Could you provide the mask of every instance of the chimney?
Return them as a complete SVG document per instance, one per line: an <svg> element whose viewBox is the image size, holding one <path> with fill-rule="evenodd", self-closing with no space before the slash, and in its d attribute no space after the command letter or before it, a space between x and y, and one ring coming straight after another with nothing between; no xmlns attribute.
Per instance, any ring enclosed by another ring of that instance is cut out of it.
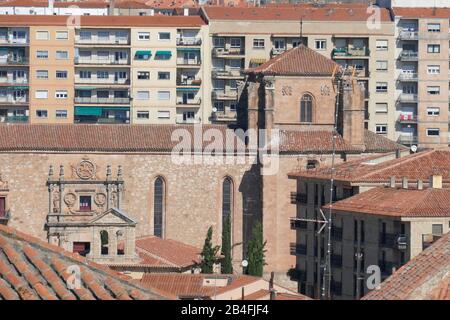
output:
<svg viewBox="0 0 450 320"><path fill-rule="evenodd" d="M430 178L430 188L438 189L442 189L442 176L440 175L432 175Z"/></svg>
<svg viewBox="0 0 450 320"><path fill-rule="evenodd" d="M404 189L408 189L408 181L407 177L402 177L402 188Z"/></svg>
<svg viewBox="0 0 450 320"><path fill-rule="evenodd" d="M417 189L419 190L423 190L423 181L419 179L418 181L417 179Z"/></svg>
<svg viewBox="0 0 450 320"><path fill-rule="evenodd" d="M396 184L396 180L395 176L391 176L389 182L390 189L391 188L395 188Z"/></svg>

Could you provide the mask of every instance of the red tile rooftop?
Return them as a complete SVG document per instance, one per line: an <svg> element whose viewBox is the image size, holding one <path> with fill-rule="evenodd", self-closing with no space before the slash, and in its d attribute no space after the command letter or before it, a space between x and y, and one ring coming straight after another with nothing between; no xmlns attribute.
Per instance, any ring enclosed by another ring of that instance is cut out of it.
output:
<svg viewBox="0 0 450 320"><path fill-rule="evenodd" d="M339 211L345 212L364 213L366 214L399 217L450 217L450 189L437 189L429 188L421 190L413 189L392 188L387 187L378 187L342 200L338 201L333 204L333 209ZM324 208L330 208L327 204Z"/></svg>
<svg viewBox="0 0 450 320"><path fill-rule="evenodd" d="M0 300L124 300L144 300L165 299L164 297L149 290L132 283L125 277L105 267L92 262L87 259L50 244L6 226L0 225ZM68 283L70 274L68 270L68 266L81 268L81 282L78 288L70 289Z"/></svg>
<svg viewBox="0 0 450 320"><path fill-rule="evenodd" d="M449 232L429 247L412 259L381 283L380 288L373 290L361 299L364 300L450 300L450 232Z"/></svg>
<svg viewBox="0 0 450 320"><path fill-rule="evenodd" d="M412 19L417 18L415 19L422 18L433 18L450 19L450 2L449 7L443 8L419 7L394 7L393 9L395 16L400 17Z"/></svg>

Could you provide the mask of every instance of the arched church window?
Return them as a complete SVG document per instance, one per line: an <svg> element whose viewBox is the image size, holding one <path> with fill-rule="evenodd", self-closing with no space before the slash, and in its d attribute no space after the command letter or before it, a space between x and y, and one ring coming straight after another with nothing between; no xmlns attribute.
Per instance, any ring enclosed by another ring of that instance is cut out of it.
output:
<svg viewBox="0 0 450 320"><path fill-rule="evenodd" d="M222 192L222 224L223 226L226 218L230 218L231 220L232 199L232 181L230 177L226 177L223 181Z"/></svg>
<svg viewBox="0 0 450 320"><path fill-rule="evenodd" d="M313 115L312 117L313 109L313 99L311 95L309 94L304 94L301 99L300 108L300 122L302 122L311 123L312 121Z"/></svg>
<svg viewBox="0 0 450 320"><path fill-rule="evenodd" d="M158 237L162 238L164 233L163 227L164 213L165 208L164 201L164 180L159 176L154 183L154 235Z"/></svg>
<svg viewBox="0 0 450 320"><path fill-rule="evenodd" d="M103 231L100 231L101 249L101 255L108 255L109 253L109 236L107 231L106 230L102 230Z"/></svg>

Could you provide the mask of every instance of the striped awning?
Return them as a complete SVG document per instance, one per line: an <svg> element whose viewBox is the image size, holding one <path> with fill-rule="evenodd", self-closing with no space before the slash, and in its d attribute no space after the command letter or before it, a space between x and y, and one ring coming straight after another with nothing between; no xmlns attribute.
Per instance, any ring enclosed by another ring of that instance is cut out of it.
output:
<svg viewBox="0 0 450 320"><path fill-rule="evenodd" d="M147 50L139 50L135 52L135 55L140 55L144 56L146 55L151 56L151 51Z"/></svg>
<svg viewBox="0 0 450 320"><path fill-rule="evenodd" d="M250 59L250 63L255 64L262 64L266 62L266 59L262 58L252 58L254 59Z"/></svg>

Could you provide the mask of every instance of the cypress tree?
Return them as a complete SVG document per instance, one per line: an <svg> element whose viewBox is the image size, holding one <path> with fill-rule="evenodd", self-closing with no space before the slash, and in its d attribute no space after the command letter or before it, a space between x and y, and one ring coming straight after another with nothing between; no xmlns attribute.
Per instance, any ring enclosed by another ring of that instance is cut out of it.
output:
<svg viewBox="0 0 450 320"><path fill-rule="evenodd" d="M224 274L232 274L233 272L231 249L232 244L231 243L231 223L230 218L228 215L224 220L223 226L222 237L222 253L223 257L221 267L221 273Z"/></svg>
<svg viewBox="0 0 450 320"><path fill-rule="evenodd" d="M263 267L265 264L265 254L266 250L264 248L267 242L263 240L263 230L261 222L258 221L254 226L252 232L252 238L248 244L248 261L247 274L255 276L262 277L263 273Z"/></svg>
<svg viewBox="0 0 450 320"><path fill-rule="evenodd" d="M219 246L213 246L212 243L212 237L213 231L212 226L210 226L207 232L207 234L201 254L202 260L199 265L201 269L201 273L209 274L213 273L213 267L217 260L217 254L220 248Z"/></svg>

